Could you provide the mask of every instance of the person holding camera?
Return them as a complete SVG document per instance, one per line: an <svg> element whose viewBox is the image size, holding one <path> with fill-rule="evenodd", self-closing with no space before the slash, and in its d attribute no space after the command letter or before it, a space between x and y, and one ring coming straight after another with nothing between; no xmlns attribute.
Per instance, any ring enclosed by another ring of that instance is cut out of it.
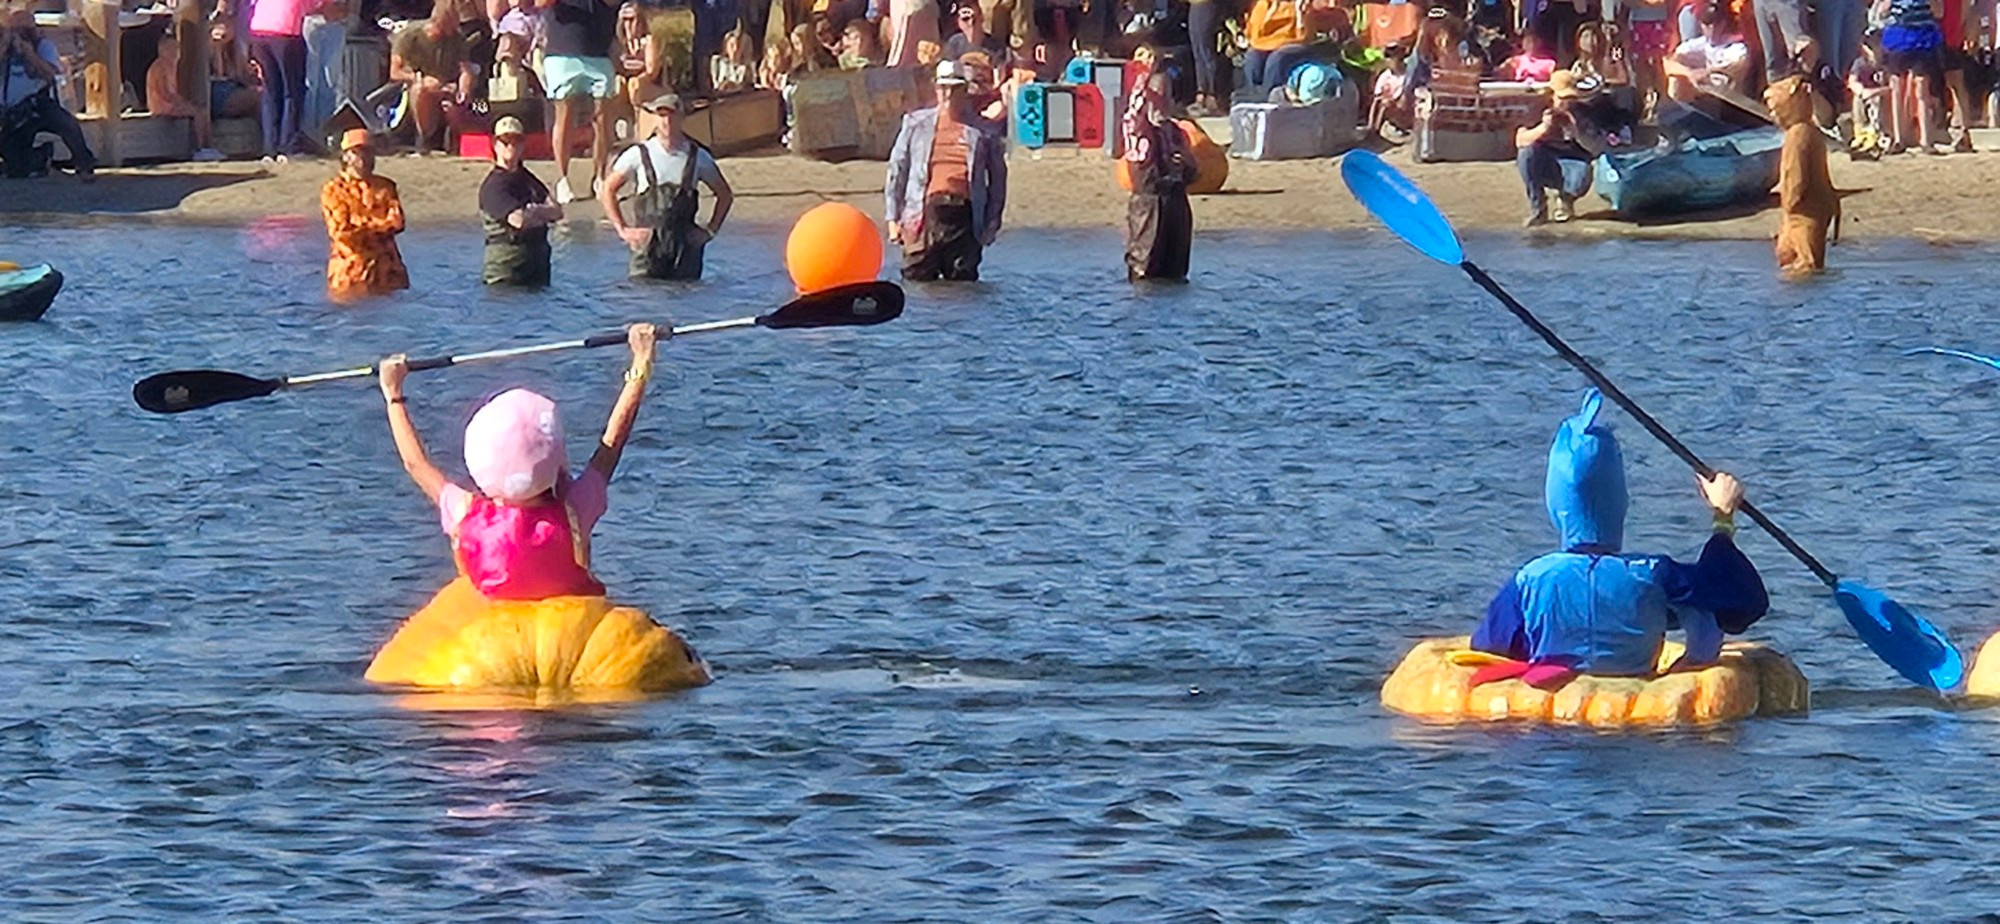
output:
<svg viewBox="0 0 2000 924"><path fill-rule="evenodd" d="M40 35L29 9L19 7L8 14L4 34L0 34L0 157L9 176L27 176L41 171L43 165L36 163L35 136L42 131L56 135L70 152L77 177L87 183L94 178L95 158L85 141L78 121L57 100L54 86L61 63L54 42Z"/></svg>

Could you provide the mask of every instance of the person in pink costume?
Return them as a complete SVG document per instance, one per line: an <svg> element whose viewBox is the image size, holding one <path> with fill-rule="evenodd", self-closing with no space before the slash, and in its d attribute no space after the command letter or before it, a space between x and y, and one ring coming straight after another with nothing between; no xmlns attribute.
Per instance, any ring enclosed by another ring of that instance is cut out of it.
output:
<svg viewBox="0 0 2000 924"><path fill-rule="evenodd" d="M414 482L436 506L461 573L488 599L533 600L559 596L602 596L606 591L590 571L590 531L608 507L607 488L636 420L655 356L657 329L651 324L634 324L627 330L632 362L599 444L586 466L573 477L568 473L559 414L552 400L526 389L512 389L492 398L475 413L465 429L464 458L476 491L452 482L430 459L407 408L403 387L408 371L407 357L396 354L381 361L379 375L392 433L404 467Z"/></svg>

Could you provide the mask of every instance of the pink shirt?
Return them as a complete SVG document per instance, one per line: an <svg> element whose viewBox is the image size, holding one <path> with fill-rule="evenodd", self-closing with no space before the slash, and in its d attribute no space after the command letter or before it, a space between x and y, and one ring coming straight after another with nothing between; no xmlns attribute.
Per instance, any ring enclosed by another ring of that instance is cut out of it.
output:
<svg viewBox="0 0 2000 924"><path fill-rule="evenodd" d="M608 479L597 470L586 467L575 479L569 482L565 497L575 517L577 528L587 535L608 509ZM464 519L474 496L472 492L454 483L447 483L440 492L438 503L441 525L445 533L455 540L458 534L458 525Z"/></svg>
<svg viewBox="0 0 2000 924"><path fill-rule="evenodd" d="M250 31L254 34L289 36L301 36L303 32L303 20L311 7L319 6L315 0L253 0L250 18Z"/></svg>

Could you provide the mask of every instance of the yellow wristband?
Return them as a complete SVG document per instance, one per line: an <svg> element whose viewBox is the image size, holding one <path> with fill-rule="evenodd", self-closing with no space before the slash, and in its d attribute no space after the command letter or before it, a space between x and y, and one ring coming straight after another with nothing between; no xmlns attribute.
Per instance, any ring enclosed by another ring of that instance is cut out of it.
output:
<svg viewBox="0 0 2000 924"><path fill-rule="evenodd" d="M1733 515L1717 512L1713 518L1713 531L1733 537L1736 531Z"/></svg>
<svg viewBox="0 0 2000 924"><path fill-rule="evenodd" d="M648 380L650 376L650 370L640 368L635 366L628 369L624 375L624 381L629 384L636 383L642 383Z"/></svg>

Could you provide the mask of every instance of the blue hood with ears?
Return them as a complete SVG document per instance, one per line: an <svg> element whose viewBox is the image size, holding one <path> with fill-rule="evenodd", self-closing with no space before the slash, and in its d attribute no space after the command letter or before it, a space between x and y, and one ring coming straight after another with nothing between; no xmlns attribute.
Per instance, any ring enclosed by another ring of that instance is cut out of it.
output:
<svg viewBox="0 0 2000 924"><path fill-rule="evenodd" d="M1551 445L1545 483L1545 502L1564 551L1591 545L1613 553L1621 549L1628 498L1622 455L1609 423L1598 420L1603 398L1599 391L1594 388L1586 392L1580 411L1560 426Z"/></svg>

